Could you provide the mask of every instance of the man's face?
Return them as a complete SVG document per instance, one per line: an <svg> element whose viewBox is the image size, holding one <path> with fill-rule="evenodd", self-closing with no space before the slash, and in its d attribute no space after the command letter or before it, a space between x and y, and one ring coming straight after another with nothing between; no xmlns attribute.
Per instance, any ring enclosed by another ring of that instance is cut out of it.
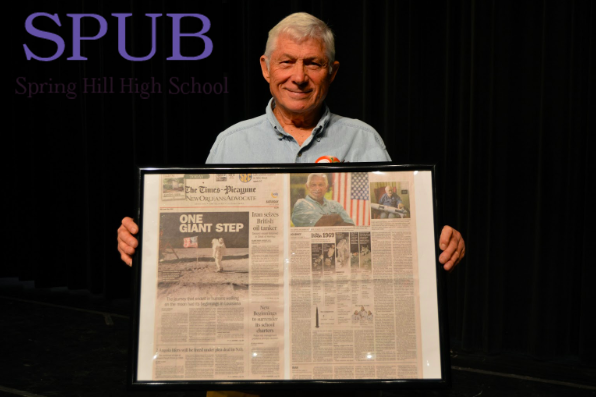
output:
<svg viewBox="0 0 596 397"><path fill-rule="evenodd" d="M393 193L393 191L390 187L386 187L385 189L386 193L389 197L391 197Z"/></svg>
<svg viewBox="0 0 596 397"><path fill-rule="evenodd" d="M327 190L328 185L325 179L321 177L317 176L313 176L310 181L306 186L309 192L309 194L314 200L319 201L323 201L323 198Z"/></svg>
<svg viewBox="0 0 596 397"><path fill-rule="evenodd" d="M336 61L330 66L325 53L325 46L321 40L309 38L300 42L294 41L290 36L283 34L277 38L276 49L272 52L268 70L265 56L260 57L263 76L269 82L271 94L275 99L276 104L285 114L300 116L308 116L319 111L326 96L330 85L334 79L340 64ZM328 73L331 66L333 66L332 74Z"/></svg>

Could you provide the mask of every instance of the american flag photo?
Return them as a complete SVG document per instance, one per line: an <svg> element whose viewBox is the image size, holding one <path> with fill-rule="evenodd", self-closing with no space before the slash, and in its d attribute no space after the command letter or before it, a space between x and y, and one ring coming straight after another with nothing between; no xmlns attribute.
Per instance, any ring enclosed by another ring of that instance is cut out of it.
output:
<svg viewBox="0 0 596 397"><path fill-rule="evenodd" d="M184 238L183 240L183 247L186 248L198 248L198 236L195 236L193 237Z"/></svg>
<svg viewBox="0 0 596 397"><path fill-rule="evenodd" d="M368 174L364 172L355 172L353 173L333 173L333 199L342 205L355 223L356 226L370 226L369 183Z"/></svg>

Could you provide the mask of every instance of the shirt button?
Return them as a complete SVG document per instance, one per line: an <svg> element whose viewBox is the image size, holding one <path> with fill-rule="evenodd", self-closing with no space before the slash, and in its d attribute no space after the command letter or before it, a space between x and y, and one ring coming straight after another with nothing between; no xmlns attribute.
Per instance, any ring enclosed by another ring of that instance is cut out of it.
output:
<svg viewBox="0 0 596 397"><path fill-rule="evenodd" d="M298 157L301 157L302 155L302 153L300 153L299 152Z"/></svg>

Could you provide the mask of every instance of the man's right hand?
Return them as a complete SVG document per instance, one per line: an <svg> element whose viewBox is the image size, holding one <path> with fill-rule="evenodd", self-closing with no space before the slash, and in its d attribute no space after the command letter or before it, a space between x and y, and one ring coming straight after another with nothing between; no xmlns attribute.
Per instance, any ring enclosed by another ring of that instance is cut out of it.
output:
<svg viewBox="0 0 596 397"><path fill-rule="evenodd" d="M138 241L133 235L138 234L138 227L132 218L126 216L122 221L122 223L118 230L118 251L120 252L122 261L124 261L128 266L132 266L132 256L135 252L138 245Z"/></svg>

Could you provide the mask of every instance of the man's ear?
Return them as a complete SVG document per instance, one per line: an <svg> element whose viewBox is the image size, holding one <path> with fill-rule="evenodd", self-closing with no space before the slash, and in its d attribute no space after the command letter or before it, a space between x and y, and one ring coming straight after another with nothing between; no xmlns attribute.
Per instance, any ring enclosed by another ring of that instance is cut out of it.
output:
<svg viewBox="0 0 596 397"><path fill-rule="evenodd" d="M330 83L334 81L336 75L340 65L338 61L334 61L332 65L330 80Z"/></svg>
<svg viewBox="0 0 596 397"><path fill-rule="evenodd" d="M267 57L264 55L262 55L260 59L260 62L263 76L268 83L270 83L270 77L269 70L267 66Z"/></svg>

